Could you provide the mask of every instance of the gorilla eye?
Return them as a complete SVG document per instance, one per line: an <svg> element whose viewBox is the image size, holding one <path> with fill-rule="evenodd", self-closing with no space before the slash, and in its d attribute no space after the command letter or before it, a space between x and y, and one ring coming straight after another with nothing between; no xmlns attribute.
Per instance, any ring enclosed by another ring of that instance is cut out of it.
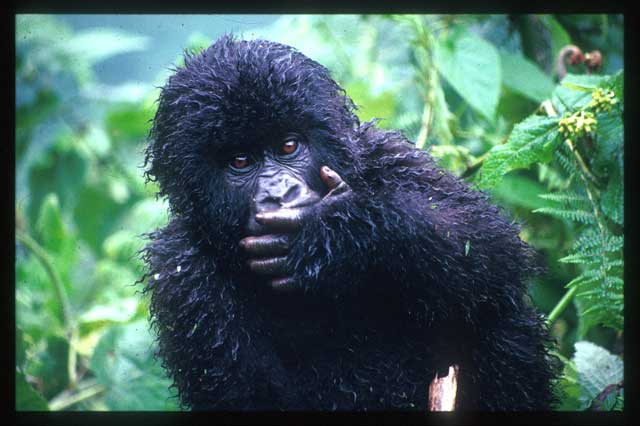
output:
<svg viewBox="0 0 640 426"><path fill-rule="evenodd" d="M244 154L239 154L235 156L234 156L230 163L231 168L235 169L236 170L241 170L245 169L251 165L251 162L250 157Z"/></svg>
<svg viewBox="0 0 640 426"><path fill-rule="evenodd" d="M288 138L290 139L286 139L280 147L280 153L283 155L290 155L296 152L299 146L299 144L297 140L293 138Z"/></svg>

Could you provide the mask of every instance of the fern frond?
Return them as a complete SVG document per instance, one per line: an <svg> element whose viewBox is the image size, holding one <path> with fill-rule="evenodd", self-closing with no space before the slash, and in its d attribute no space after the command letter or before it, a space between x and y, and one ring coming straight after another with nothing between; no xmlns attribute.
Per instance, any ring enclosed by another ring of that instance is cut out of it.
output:
<svg viewBox="0 0 640 426"><path fill-rule="evenodd" d="M600 280L600 276L587 276L583 274L580 274L575 278L565 285L565 288L570 288L578 286L585 287L596 282Z"/></svg>
<svg viewBox="0 0 640 426"><path fill-rule="evenodd" d="M573 191L565 191L563 192L544 194L539 195L540 198L560 203L572 204L573 203L589 203L588 197Z"/></svg>
<svg viewBox="0 0 640 426"><path fill-rule="evenodd" d="M618 290L622 290L624 285L624 281L622 278L614 276L607 276L604 282L605 286L609 288L612 288ZM620 298L624 298L622 293L618 294L620 295L616 294L616 296L620 296Z"/></svg>
<svg viewBox="0 0 640 426"><path fill-rule="evenodd" d="M574 163L570 158L570 156L564 153L562 147L554 152L554 156L559 164L565 171L569 175L574 175L578 173L577 167Z"/></svg>
<svg viewBox="0 0 640 426"><path fill-rule="evenodd" d="M600 253L576 253L564 257L559 259L558 261L563 263L578 264L589 264L594 263L594 258L600 256Z"/></svg>
<svg viewBox="0 0 640 426"><path fill-rule="evenodd" d="M571 210L558 208L548 207L544 207L532 211L535 213L542 213L557 217L562 219L569 220L586 224L595 224L596 222L594 214L591 212L580 210Z"/></svg>
<svg viewBox="0 0 640 426"><path fill-rule="evenodd" d="M617 267L623 267L625 262L621 259L609 260L605 258L606 259L602 259L602 266L608 270L610 270Z"/></svg>

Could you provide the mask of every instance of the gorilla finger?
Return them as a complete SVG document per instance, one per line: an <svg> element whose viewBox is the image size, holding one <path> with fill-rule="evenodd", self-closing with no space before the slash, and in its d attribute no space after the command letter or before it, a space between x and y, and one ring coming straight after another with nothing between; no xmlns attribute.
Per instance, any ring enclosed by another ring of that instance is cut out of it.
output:
<svg viewBox="0 0 640 426"><path fill-rule="evenodd" d="M280 291L290 291L294 289L295 287L295 281L293 278L289 277L283 277L285 278L280 278L272 280L270 283L271 287L275 290Z"/></svg>
<svg viewBox="0 0 640 426"><path fill-rule="evenodd" d="M302 209L298 208L282 208L282 209L257 213L255 217L256 221L261 224L272 227L276 230L288 232L298 230L301 224L302 218Z"/></svg>
<svg viewBox="0 0 640 426"><path fill-rule="evenodd" d="M289 237L286 235L266 235L262 236L251 236L240 240L240 245L250 254L258 256L271 255L279 255L286 254L289 248Z"/></svg>
<svg viewBox="0 0 640 426"><path fill-rule="evenodd" d="M320 172L320 176L322 180L327 186L331 190L339 186L343 181L339 174L327 166L322 166Z"/></svg>
<svg viewBox="0 0 640 426"><path fill-rule="evenodd" d="M275 257L277 258L258 259L254 259L249 261L249 267L253 272L261 274L272 275L283 275L286 271L286 257Z"/></svg>
<svg viewBox="0 0 640 426"><path fill-rule="evenodd" d="M338 186L330 190L322 199L326 199L330 197L334 197L347 192L351 189L350 188L346 183L342 181Z"/></svg>

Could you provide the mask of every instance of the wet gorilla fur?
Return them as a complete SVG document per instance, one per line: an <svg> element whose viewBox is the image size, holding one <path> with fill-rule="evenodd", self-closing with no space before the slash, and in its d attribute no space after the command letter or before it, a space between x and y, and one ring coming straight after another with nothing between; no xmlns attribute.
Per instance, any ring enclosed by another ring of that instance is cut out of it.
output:
<svg viewBox="0 0 640 426"><path fill-rule="evenodd" d="M551 343L542 319L526 300L527 278L538 271L533 252L518 236L519 231L484 195L437 166L428 153L416 149L399 132L377 129L374 123L359 123L352 103L325 68L290 47L261 40L240 41L226 35L200 54L188 54L162 89L146 155L147 178L159 183L159 195L168 198L171 213L168 225L150 234L150 241L143 253L149 269L145 279L153 324L158 334L159 354L178 391L182 405L195 409L347 409L426 409L428 383L451 364L459 364L458 408L496 410L547 409L555 401L550 385L558 370L548 353ZM317 191L326 192L317 174L322 164L331 167L353 188L348 196L307 216L288 256L299 290L284 294L274 292L248 271L245 254L239 249L252 195L227 184L216 155L234 145L267 143L269 134L285 129L304 134L314 163L307 173L307 183Z"/></svg>

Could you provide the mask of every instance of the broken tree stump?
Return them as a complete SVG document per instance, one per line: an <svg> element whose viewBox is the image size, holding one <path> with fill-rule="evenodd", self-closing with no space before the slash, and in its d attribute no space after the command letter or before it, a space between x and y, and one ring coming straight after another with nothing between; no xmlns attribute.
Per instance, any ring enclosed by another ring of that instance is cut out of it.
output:
<svg viewBox="0 0 640 426"><path fill-rule="evenodd" d="M448 375L439 379L437 373L429 386L428 403L428 411L455 411L457 388L457 380L459 368L457 364L452 366L449 366Z"/></svg>

